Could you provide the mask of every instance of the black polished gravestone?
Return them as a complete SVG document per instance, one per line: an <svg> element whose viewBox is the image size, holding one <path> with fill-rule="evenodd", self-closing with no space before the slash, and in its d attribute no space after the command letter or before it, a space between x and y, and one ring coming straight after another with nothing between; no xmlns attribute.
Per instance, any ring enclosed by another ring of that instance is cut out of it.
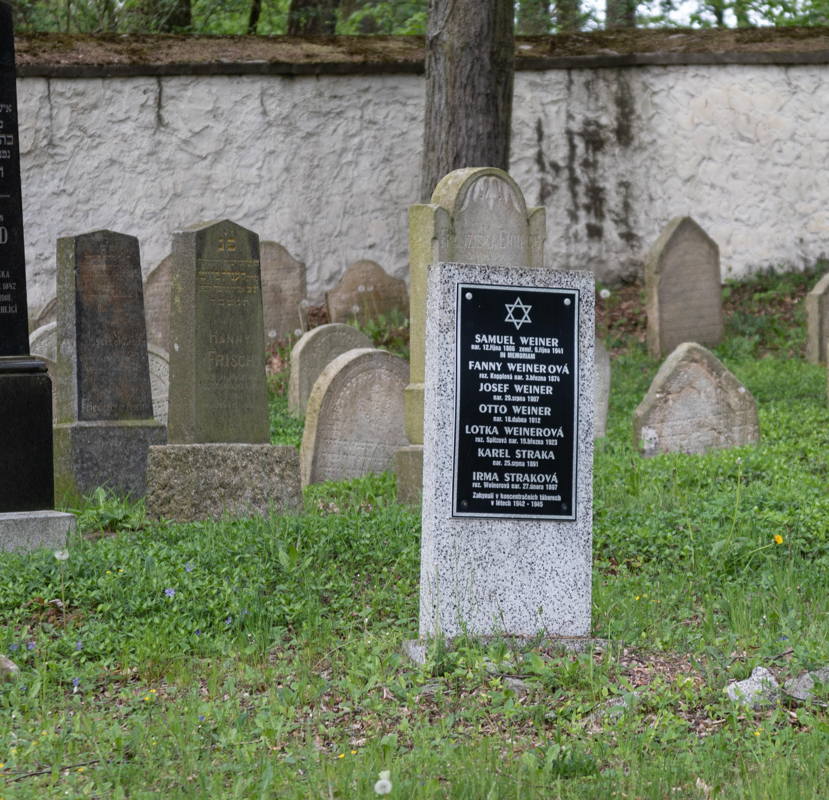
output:
<svg viewBox="0 0 829 800"><path fill-rule="evenodd" d="M0 438L0 512L52 509L54 500L53 480L51 383L44 363L29 356L29 350L24 249L12 11L8 5L0 2Z"/></svg>

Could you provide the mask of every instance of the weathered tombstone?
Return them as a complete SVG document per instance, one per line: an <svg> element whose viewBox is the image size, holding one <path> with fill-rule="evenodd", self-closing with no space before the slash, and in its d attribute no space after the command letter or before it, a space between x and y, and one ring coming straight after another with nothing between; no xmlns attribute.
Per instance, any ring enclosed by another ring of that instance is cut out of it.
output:
<svg viewBox="0 0 829 800"><path fill-rule="evenodd" d="M54 500L52 448L52 410L51 383L44 363L30 356L21 188L13 24L12 9L0 1L0 416L3 444L0 450L0 549L29 549L41 546L62 546L74 521L74 516L52 511Z"/></svg>
<svg viewBox="0 0 829 800"><path fill-rule="evenodd" d="M755 401L750 393L710 351L696 343L687 342L678 346L661 365L645 397L636 409L634 416L634 440L645 457L672 452L699 454L713 449L743 446L759 441L759 426Z"/></svg>
<svg viewBox="0 0 829 800"><path fill-rule="evenodd" d="M297 306L306 295L306 271L305 264L293 258L289 252L280 244L270 241L261 241L260 246L265 339L266 347L286 341L296 333L301 324Z"/></svg>
<svg viewBox="0 0 829 800"><path fill-rule="evenodd" d="M606 430L611 379L611 366L609 353L604 345L600 340L596 340L594 353L595 363L595 397L594 420L594 438L600 438L606 436Z"/></svg>
<svg viewBox="0 0 829 800"><path fill-rule="evenodd" d="M302 485L332 480L342 480L391 469L395 452L405 443L403 416L403 393L407 378L406 361L381 350L365 348L350 350L334 359L322 372L315 383L308 402L300 457Z"/></svg>
<svg viewBox="0 0 829 800"><path fill-rule="evenodd" d="M170 301L172 270L172 256L168 254L149 274L144 283L144 302L147 337L147 341L149 345L169 351L170 321Z"/></svg>
<svg viewBox="0 0 829 800"><path fill-rule="evenodd" d="M444 177L435 188L430 204L414 205L409 210L410 312L410 379L406 391L406 431L410 445L397 453L398 498L401 502L416 503L420 497L423 451L423 403L426 307L426 277L428 265L442 261L461 263L481 263L504 266L542 267L544 242L546 238L546 220L544 207L528 208L520 188L508 174L496 168L479 167L455 170Z"/></svg>
<svg viewBox="0 0 829 800"><path fill-rule="evenodd" d="M326 304L329 318L332 323L341 322L355 322L363 324L382 315L398 312L404 316L408 313L408 295L404 281L390 276L375 261L361 260L348 267L337 286L326 294Z"/></svg>
<svg viewBox="0 0 829 800"><path fill-rule="evenodd" d="M826 273L806 296L807 326L807 340L806 357L809 362L823 364L827 363L826 343L829 338L829 273Z"/></svg>
<svg viewBox="0 0 829 800"><path fill-rule="evenodd" d="M170 443L182 444L199 442L268 443L270 430L268 417L258 236L233 222L226 220L188 228L174 235L171 308L170 387L168 419Z"/></svg>
<svg viewBox="0 0 829 800"><path fill-rule="evenodd" d="M243 517L301 510L302 503L297 452L295 447L255 444L194 444L151 447L149 456L147 509L151 516L185 522L220 518L224 516Z"/></svg>
<svg viewBox="0 0 829 800"><path fill-rule="evenodd" d="M226 514L245 516L300 507L298 457L294 448L268 445L270 430L265 377L265 357L258 235L228 220L189 228L174 235L171 289L171 339L168 417L170 445L152 448L149 455L147 508L149 515L183 520L218 518Z"/></svg>
<svg viewBox="0 0 829 800"><path fill-rule="evenodd" d="M310 394L317 379L326 366L336 357L352 349L373 347L371 339L353 326L336 323L330 323L313 329L302 335L291 350L288 396L288 407L290 412L299 418L304 416Z"/></svg>
<svg viewBox="0 0 829 800"><path fill-rule="evenodd" d="M653 357L661 357L672 351L681 343L693 341L710 346L718 344L723 336L723 322L719 250L717 245L691 217L677 217L667 225L649 254L645 265L646 307L648 324L647 337L649 351Z"/></svg>
<svg viewBox="0 0 829 800"><path fill-rule="evenodd" d="M57 326L57 423L54 428L55 478L57 494L69 501L105 485L119 494L140 497L146 493L145 479L148 447L166 441L166 429L153 418L138 241L135 237L103 230L57 240L58 313Z"/></svg>
<svg viewBox="0 0 829 800"><path fill-rule="evenodd" d="M574 648L586 644L591 621L594 293L591 273L441 263L429 268L426 366L420 604L420 646L408 646L414 658L423 654L423 641L440 636L449 639L464 633L476 636L550 637Z"/></svg>
<svg viewBox="0 0 829 800"><path fill-rule="evenodd" d="M154 418L165 426L167 424L168 412L169 382L169 356L166 350L150 345L148 349L148 361L153 411Z"/></svg>

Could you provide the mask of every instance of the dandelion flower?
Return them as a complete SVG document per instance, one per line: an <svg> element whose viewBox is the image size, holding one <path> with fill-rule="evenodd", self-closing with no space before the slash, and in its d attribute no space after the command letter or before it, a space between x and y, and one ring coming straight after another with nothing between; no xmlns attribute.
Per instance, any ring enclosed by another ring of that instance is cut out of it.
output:
<svg viewBox="0 0 829 800"><path fill-rule="evenodd" d="M601 299L607 299L610 297L611 293L609 289L605 288L604 288L600 290L599 295Z"/></svg>
<svg viewBox="0 0 829 800"><path fill-rule="evenodd" d="M780 544L782 544L784 540L783 536L779 534L775 534L773 538L774 538L774 542L779 545Z"/></svg>
<svg viewBox="0 0 829 800"><path fill-rule="evenodd" d="M53 554L55 558L59 561L65 561L69 559L69 554L68 550L56 550Z"/></svg>
<svg viewBox="0 0 829 800"><path fill-rule="evenodd" d="M392 784L390 780L390 771L386 770L379 773L379 780L374 783L374 792L379 795L386 795L391 793L392 788Z"/></svg>

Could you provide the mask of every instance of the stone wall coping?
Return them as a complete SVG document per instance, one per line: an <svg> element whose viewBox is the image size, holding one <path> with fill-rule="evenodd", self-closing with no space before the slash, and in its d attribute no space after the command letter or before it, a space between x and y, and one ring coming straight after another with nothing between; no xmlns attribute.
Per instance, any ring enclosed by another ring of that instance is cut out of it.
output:
<svg viewBox="0 0 829 800"><path fill-rule="evenodd" d="M195 75L290 75L421 74L424 70L424 38L419 36L339 36L307 38L280 36L217 36L125 35L71 36L59 34L19 35L16 40L19 77L90 78ZM809 65L829 63L829 28L763 28L712 30L669 29L616 32L601 31L555 36L516 37L516 69L523 71L698 65Z"/></svg>

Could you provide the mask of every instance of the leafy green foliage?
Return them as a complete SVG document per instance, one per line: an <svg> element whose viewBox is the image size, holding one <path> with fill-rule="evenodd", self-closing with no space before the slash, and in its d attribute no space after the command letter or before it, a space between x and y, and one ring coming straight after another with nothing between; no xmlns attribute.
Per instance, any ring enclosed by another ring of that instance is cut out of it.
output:
<svg viewBox="0 0 829 800"><path fill-rule="evenodd" d="M399 310L393 310L387 314L380 314L369 320L364 325L355 324L355 326L369 337L376 347L387 350L392 353L408 360L409 356L409 338L410 334L409 321Z"/></svg>

